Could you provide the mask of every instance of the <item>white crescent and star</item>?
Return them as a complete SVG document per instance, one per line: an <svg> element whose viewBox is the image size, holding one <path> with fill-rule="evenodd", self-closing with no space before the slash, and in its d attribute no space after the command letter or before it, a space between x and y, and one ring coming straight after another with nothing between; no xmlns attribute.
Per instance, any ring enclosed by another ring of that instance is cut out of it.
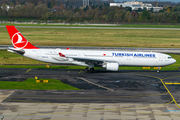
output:
<svg viewBox="0 0 180 120"><path fill-rule="evenodd" d="M22 41L22 36L17 33L18 37L18 41L15 43L14 44L24 43L26 41Z"/></svg>
<svg viewBox="0 0 180 120"><path fill-rule="evenodd" d="M15 33L12 37L12 42L15 47L19 48L23 48L27 45L28 41L27 40L23 41L23 39L21 35L20 36L19 32ZM18 39L15 44L14 42L14 38L16 34L18 37ZM17 46L19 47L15 46L19 44L23 45L21 46L23 47ZM23 43L25 44L22 44Z"/></svg>

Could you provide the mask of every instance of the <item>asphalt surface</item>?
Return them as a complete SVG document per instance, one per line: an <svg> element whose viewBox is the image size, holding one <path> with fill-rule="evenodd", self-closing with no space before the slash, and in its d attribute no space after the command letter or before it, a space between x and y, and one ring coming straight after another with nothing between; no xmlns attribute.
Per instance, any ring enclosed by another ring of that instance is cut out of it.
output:
<svg viewBox="0 0 180 120"><path fill-rule="evenodd" d="M2 102L38 103L40 102L47 103L167 103L175 99L177 103L180 103L180 85L166 85L166 89L161 80L165 83L165 82L169 82L176 83L180 82L179 78L180 78L179 71L161 71L158 73L155 71L123 71L113 72L100 70L96 70L95 73L86 73L81 70L75 70L41 69L33 69L27 72L28 69L7 69L0 68L0 81L23 81L29 78L34 78L36 75L40 78L46 78L57 79L65 83L78 88L82 90L75 90L71 91L65 90L66 91L60 90L14 90L16 91ZM169 94L167 91L167 89L171 92Z"/></svg>
<svg viewBox="0 0 180 120"><path fill-rule="evenodd" d="M58 26L15 26L18 28L25 28L23 27L28 28L65 28L80 29L131 29L135 30L133 29L147 30L180 30L180 28L140 28L126 27L82 27L84 26L80 27L72 27L64 26L66 27ZM6 27L4 26L0 26L1 27Z"/></svg>

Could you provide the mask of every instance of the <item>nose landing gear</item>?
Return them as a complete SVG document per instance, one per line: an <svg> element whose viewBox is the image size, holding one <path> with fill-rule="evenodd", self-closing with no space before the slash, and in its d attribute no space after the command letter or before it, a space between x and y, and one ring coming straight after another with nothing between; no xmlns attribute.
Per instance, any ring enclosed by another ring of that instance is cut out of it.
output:
<svg viewBox="0 0 180 120"><path fill-rule="evenodd" d="M157 69L157 73L159 73L161 68L162 67L158 67Z"/></svg>
<svg viewBox="0 0 180 120"><path fill-rule="evenodd" d="M94 68L93 67L91 68L87 68L86 67L85 72L93 73L94 72Z"/></svg>

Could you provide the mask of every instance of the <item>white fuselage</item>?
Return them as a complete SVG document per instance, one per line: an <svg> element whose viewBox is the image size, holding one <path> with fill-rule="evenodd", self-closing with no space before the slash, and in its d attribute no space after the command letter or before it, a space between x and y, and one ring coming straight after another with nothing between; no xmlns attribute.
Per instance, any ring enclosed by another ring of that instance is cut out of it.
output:
<svg viewBox="0 0 180 120"><path fill-rule="evenodd" d="M147 67L145 66L152 67L159 67L168 65L172 64L176 62L177 61L170 56L166 54L151 52L140 52L120 51L107 51L87 50L72 50L52 49L24 49L25 53L23 56L33 59L49 63L58 64L72 64L84 66L88 66L90 65L86 62L83 62L78 60L72 59L74 58L78 58L97 59L106 62L110 61L111 62L115 62L119 63L119 66L140 66ZM58 54L61 53L67 57L62 57Z"/></svg>

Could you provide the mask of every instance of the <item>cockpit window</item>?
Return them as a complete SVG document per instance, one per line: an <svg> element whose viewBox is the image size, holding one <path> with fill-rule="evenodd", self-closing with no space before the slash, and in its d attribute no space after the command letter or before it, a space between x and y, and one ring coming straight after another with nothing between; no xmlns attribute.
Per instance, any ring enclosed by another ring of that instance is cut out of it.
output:
<svg viewBox="0 0 180 120"><path fill-rule="evenodd" d="M168 57L168 59L172 59L172 57Z"/></svg>

